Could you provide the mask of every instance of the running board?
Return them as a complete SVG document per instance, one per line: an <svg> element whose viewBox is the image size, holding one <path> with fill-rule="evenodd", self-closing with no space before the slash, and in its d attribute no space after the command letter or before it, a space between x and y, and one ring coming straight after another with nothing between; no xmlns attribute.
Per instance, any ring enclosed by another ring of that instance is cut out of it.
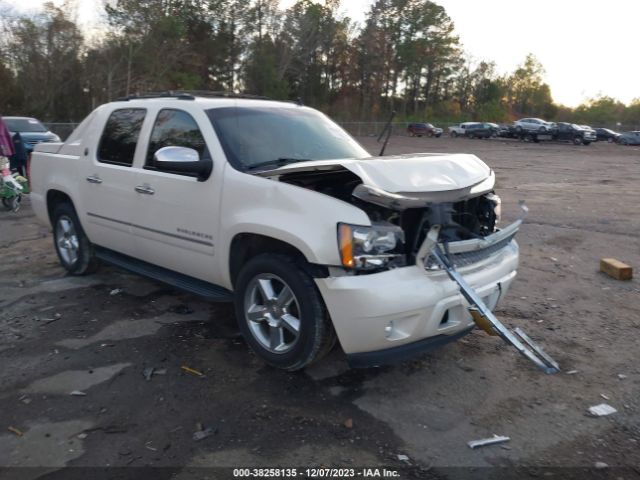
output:
<svg viewBox="0 0 640 480"><path fill-rule="evenodd" d="M459 285L461 293L470 305L469 310L476 324L487 333L494 336L499 336L506 342L512 345L525 357L531 361L548 374L558 373L560 369L558 363L554 360L529 338L520 328L516 328L513 332L499 321L475 291L471 288L460 274L454 268L445 254L435 245L431 253L436 260L447 273L450 278Z"/></svg>
<svg viewBox="0 0 640 480"><path fill-rule="evenodd" d="M161 267L157 266L99 246L94 246L96 257L110 264L169 285L177 289L191 293L213 302L233 302L233 293L225 288Z"/></svg>

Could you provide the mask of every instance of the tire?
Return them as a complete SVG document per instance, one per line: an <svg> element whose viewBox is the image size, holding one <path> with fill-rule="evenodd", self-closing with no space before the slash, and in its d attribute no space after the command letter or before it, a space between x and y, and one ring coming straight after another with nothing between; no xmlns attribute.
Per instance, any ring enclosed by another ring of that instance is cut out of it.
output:
<svg viewBox="0 0 640 480"><path fill-rule="evenodd" d="M304 368L328 353L335 344L335 333L331 324L322 298L313 280L293 257L279 254L262 254L251 259L242 268L236 281L234 304L239 328L252 350L268 364L274 367L289 371L296 371ZM288 288L288 294L282 295Z"/></svg>
<svg viewBox="0 0 640 480"><path fill-rule="evenodd" d="M21 195L19 195L9 198L3 197L2 199L2 203L6 210L15 213L20 209L21 205L21 199L22 201Z"/></svg>
<svg viewBox="0 0 640 480"><path fill-rule="evenodd" d="M538 131L538 132L543 134L546 133L547 130L546 127L540 127Z"/></svg>
<svg viewBox="0 0 640 480"><path fill-rule="evenodd" d="M458 137L458 133L454 131L452 133L451 131L451 136L452 138L456 138Z"/></svg>
<svg viewBox="0 0 640 480"><path fill-rule="evenodd" d="M74 208L70 203L62 203L55 206L53 216L53 230L54 246L61 264L71 275L83 275L94 272L97 267L97 260L94 255L92 245L83 230Z"/></svg>
<svg viewBox="0 0 640 480"><path fill-rule="evenodd" d="M608 139L607 137L607 142L610 143L614 143L614 141L613 137L609 137Z"/></svg>
<svg viewBox="0 0 640 480"><path fill-rule="evenodd" d="M583 140L582 137L576 136L578 137L574 137L573 141L574 145L579 145L583 144Z"/></svg>
<svg viewBox="0 0 640 480"><path fill-rule="evenodd" d="M588 146L592 143L589 141L584 141L583 144L584 146Z"/></svg>

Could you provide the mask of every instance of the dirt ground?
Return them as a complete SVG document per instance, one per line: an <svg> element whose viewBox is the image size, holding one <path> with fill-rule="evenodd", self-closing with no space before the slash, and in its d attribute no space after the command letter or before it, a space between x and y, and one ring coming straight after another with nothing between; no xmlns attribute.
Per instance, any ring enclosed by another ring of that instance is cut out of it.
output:
<svg viewBox="0 0 640 480"><path fill-rule="evenodd" d="M0 213L0 478L86 478L86 470L61 467L165 467L154 471L153 478L232 478L232 470L219 467L313 466L382 467L399 471L402 478L485 478L517 473L519 478L554 477L640 478L640 285L637 279L622 283L597 272L600 257L614 257L640 269L640 149L603 144L580 147L567 144L534 144L497 140L392 138L387 153L432 152L475 153L495 169L507 223L518 215L518 200L525 200L531 211L519 237L521 260L518 279L496 313L509 325L522 327L562 364L563 373L545 376L499 340L476 331L460 341L395 367L350 371L340 350L301 374L284 373L264 366L239 338L231 307L212 304L105 265L92 277L66 277L55 256L49 229L37 224L28 203L18 214ZM466 442L496 434L512 437L507 444L471 450ZM597 419L586 414L588 407L602 403L613 405L618 413ZM118 478L143 478L142 469L118 469ZM363 138L362 143L374 153L380 148L372 138ZM211 436L195 441L194 433L210 429ZM182 370L182 365L204 373L200 377ZM143 372L152 367L156 373L146 380ZM592 469L601 461L609 468Z"/></svg>

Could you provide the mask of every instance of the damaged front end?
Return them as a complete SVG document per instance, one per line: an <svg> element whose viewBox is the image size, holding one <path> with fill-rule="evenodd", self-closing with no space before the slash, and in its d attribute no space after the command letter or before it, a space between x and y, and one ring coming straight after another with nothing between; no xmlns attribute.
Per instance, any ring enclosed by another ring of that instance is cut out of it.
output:
<svg viewBox="0 0 640 480"><path fill-rule="evenodd" d="M478 176L476 171L469 179L455 181L455 166L469 160L466 155L457 162L449 162L445 178L434 169L420 178L413 178L408 186L401 183L397 168L406 169L407 163L418 172L423 166L415 162L422 160L432 166L442 159L430 157L387 157L377 160L360 161L356 164L346 162L339 164L323 162L287 167L260 174L277 180L328 195L354 205L366 213L371 221L371 226L338 224L338 239L342 263L352 274L365 274L415 264L420 249L433 225L442 225L440 240L462 250L481 250L479 246L488 244L486 239L495 235L501 214L501 200L494 192L495 176L488 168ZM482 255L491 255L491 250L483 249L472 255L458 257L469 262L482 260ZM373 162L383 164L396 176L388 181L385 170ZM407 176L416 174L407 171ZM435 267L432 262L427 268ZM509 242L501 242L504 247Z"/></svg>
<svg viewBox="0 0 640 480"><path fill-rule="evenodd" d="M519 329L511 331L498 321L479 295L468 285L458 270L470 266L476 266L498 254L512 243L522 223L521 219L503 228L498 228L501 215L501 200L493 190L495 183L494 173L476 157L468 155L420 155L377 158L368 160L310 162L260 173L260 175L338 198L363 210L371 221L371 226L338 224L338 244L342 265L350 275L363 275L416 264L427 271L443 271L459 286L460 292L467 302L469 312L477 325L491 335L499 336L547 373L559 372L559 365Z"/></svg>

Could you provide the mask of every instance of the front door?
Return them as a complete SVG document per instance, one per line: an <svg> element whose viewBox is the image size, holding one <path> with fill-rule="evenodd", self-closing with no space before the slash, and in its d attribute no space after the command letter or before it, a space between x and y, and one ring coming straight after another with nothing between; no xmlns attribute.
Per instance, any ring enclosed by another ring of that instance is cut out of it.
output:
<svg viewBox="0 0 640 480"><path fill-rule="evenodd" d="M161 171L156 164L154 157L155 151L168 146L181 146L195 149L202 158L211 154L201 129L192 114L180 109L163 109L158 112L152 128L143 168L139 169L136 182L137 206L134 211L133 234L137 243L138 258L146 261L196 278L215 283L214 249L220 193L218 186L221 180L216 174L216 168L209 179L201 181L194 177L184 174Z"/></svg>
<svg viewBox="0 0 640 480"><path fill-rule="evenodd" d="M135 246L131 236L132 207L136 199L135 191L136 173L132 167L142 126L146 115L146 110L138 108L115 109L109 116L102 131L96 131L91 134L101 137L96 152L88 148L84 153L88 160L80 178L80 190L83 203L80 207L83 227L92 243L129 255L135 255Z"/></svg>

